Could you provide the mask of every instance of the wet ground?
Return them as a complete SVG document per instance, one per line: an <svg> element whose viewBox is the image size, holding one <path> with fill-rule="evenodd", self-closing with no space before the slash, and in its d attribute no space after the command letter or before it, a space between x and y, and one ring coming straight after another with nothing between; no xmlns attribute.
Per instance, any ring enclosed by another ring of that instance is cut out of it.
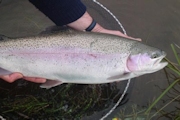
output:
<svg viewBox="0 0 180 120"><path fill-rule="evenodd" d="M120 21L126 30L128 35L141 38L143 42L147 44L161 49L166 51L168 59L175 61L174 56L170 47L170 44L173 43L180 45L180 1L176 0L155 0L150 0L152 1L144 0L129 1L125 0L98 0L102 3L113 12ZM17 1L9 0L2 0L0 4L0 34L11 37L17 37L33 35L37 35L46 28L50 26L54 25L51 21L26 0L15 0ZM135 104L141 107L148 106L149 102L151 102L162 92L160 88L164 89L168 86L168 82L163 70L152 74L146 75L133 79L130 90L131 92L130 98L127 104L120 107L108 118L110 119L119 113L120 109L124 108L125 106L129 107L134 104ZM88 10L91 14L99 23L108 28L113 29L117 29L121 30L109 15L101 9L96 7L96 5L91 2L84 0L85 4L88 6ZM95 118L98 119L101 115L97 112L90 115L91 117L85 119L91 119ZM0 85L5 85L9 88L12 86L5 83ZM120 87L127 83L123 83ZM121 91L123 91L121 87ZM87 89L87 87L84 88Z"/></svg>

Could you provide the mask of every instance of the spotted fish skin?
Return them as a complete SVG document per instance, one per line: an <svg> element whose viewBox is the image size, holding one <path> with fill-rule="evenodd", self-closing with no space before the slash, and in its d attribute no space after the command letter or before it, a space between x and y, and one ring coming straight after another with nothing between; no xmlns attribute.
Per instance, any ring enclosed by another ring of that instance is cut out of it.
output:
<svg viewBox="0 0 180 120"><path fill-rule="evenodd" d="M136 71L130 71L127 62L131 56L135 56L141 54L147 54L148 58L152 56L152 54L156 54L158 58L162 56L165 57L165 52L155 48L145 45L140 42L117 36L113 35L97 33L84 32L76 31L71 29L67 29L57 33L28 37L4 40L0 40L0 75L9 74L15 72L21 72L24 76L33 77L40 77L45 78L51 80L41 86L45 88L50 88L59 84L66 83L94 84L108 83L116 81L124 80L148 73L145 70L143 74ZM158 71L167 65L164 64L152 72ZM138 73L137 75L131 73ZM136 63L131 61L129 62Z"/></svg>

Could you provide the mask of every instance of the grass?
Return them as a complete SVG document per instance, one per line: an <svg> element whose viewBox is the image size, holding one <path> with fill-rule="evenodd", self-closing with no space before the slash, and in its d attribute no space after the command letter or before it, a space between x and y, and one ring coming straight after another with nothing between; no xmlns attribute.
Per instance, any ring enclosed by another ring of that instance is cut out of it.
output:
<svg viewBox="0 0 180 120"><path fill-rule="evenodd" d="M93 85L86 85L68 84L64 84L60 86L48 90L39 88L39 85L31 83L29 83L26 81L17 81L16 83L6 85L8 86L9 87L4 87L7 86L2 84L1 83L0 92L0 96L1 94L0 101L0 115L7 119L7 120L12 119L34 119L32 118L41 119L46 119L44 118L51 119L80 119L85 116L90 115L91 115L95 112L97 112L107 108L112 102L114 98L118 93L119 91L116 86L115 84ZM23 85L18 87L19 82L25 83L28 85ZM6 84L8 83L3 82Z"/></svg>

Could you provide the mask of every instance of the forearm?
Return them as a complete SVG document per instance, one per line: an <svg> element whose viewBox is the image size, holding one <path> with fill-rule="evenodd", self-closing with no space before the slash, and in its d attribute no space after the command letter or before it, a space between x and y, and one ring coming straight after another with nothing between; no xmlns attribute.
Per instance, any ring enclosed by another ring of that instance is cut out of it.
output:
<svg viewBox="0 0 180 120"><path fill-rule="evenodd" d="M78 30L85 30L92 22L93 18L87 13L85 5L79 0L42 0L28 0L33 4L41 11L53 21L57 26L68 25L68 26ZM97 23L95 27L92 30L92 32L104 32L104 28L102 27ZM105 30L105 33L107 33L110 31L106 32Z"/></svg>
<svg viewBox="0 0 180 120"><path fill-rule="evenodd" d="M80 31L84 30L83 31L88 28L91 24L93 20L93 19L89 14L88 12L85 12L85 14L83 14L80 18L73 22L66 25L77 30L82 30ZM96 32L98 26L100 26L97 22L96 24L93 28L92 31Z"/></svg>
<svg viewBox="0 0 180 120"><path fill-rule="evenodd" d="M86 8L84 4L79 0L28 0L33 4L42 12L48 17L58 26L66 25L75 21L81 17L83 16L86 11Z"/></svg>

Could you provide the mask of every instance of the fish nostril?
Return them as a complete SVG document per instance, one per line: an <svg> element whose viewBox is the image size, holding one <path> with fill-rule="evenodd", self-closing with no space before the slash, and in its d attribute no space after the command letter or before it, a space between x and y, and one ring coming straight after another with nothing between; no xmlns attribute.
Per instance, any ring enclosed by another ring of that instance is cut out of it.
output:
<svg viewBox="0 0 180 120"><path fill-rule="evenodd" d="M161 53L162 55L166 55L166 52L162 50Z"/></svg>

